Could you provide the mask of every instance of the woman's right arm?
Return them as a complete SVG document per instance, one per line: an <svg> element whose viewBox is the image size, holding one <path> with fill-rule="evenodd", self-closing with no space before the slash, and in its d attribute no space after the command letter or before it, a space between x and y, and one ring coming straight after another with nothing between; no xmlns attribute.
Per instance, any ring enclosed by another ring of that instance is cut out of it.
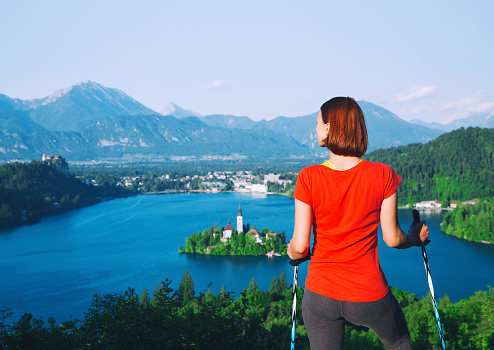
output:
<svg viewBox="0 0 494 350"><path fill-rule="evenodd" d="M418 246L428 238L429 234L429 231L423 220L419 224L412 226L408 235L401 228L399 224L397 212L397 196L396 191L394 194L384 200L381 207L380 220L384 241L388 246L399 249L405 249L414 246Z"/></svg>

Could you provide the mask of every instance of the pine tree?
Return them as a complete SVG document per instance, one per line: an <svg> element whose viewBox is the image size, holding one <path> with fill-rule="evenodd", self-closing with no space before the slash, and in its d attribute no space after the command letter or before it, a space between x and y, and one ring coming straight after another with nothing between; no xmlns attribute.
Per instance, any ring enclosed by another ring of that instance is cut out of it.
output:
<svg viewBox="0 0 494 350"><path fill-rule="evenodd" d="M279 279L275 276L272 281L270 285L270 293L277 294L281 293L281 288Z"/></svg>
<svg viewBox="0 0 494 350"><path fill-rule="evenodd" d="M142 294L140 297L140 299L142 306L147 307L148 307L151 305L151 301L149 295L149 293L146 287L144 287Z"/></svg>
<svg viewBox="0 0 494 350"><path fill-rule="evenodd" d="M156 285L153 294L153 298L151 302L151 305L156 306L158 303L160 296L161 293L159 285Z"/></svg>
<svg viewBox="0 0 494 350"><path fill-rule="evenodd" d="M280 286L283 293L288 287L286 276L283 268L282 270L279 277Z"/></svg>
<svg viewBox="0 0 494 350"><path fill-rule="evenodd" d="M251 294L252 293L258 289L258 284L256 282L254 277L253 276L248 286L247 290L247 294Z"/></svg>
<svg viewBox="0 0 494 350"><path fill-rule="evenodd" d="M184 305L188 302L193 299L195 295L194 286L191 275L189 274L187 270L185 270L183 276L179 285L178 293L177 294L178 302L182 305Z"/></svg>
<svg viewBox="0 0 494 350"><path fill-rule="evenodd" d="M280 272L279 278L275 276L272 281L270 287L270 292L274 294L283 294L283 293L288 287L286 276L283 269L282 268L281 274Z"/></svg>
<svg viewBox="0 0 494 350"><path fill-rule="evenodd" d="M226 298L228 295L226 291L226 289L224 285L222 285L220 293L220 297L222 298Z"/></svg>

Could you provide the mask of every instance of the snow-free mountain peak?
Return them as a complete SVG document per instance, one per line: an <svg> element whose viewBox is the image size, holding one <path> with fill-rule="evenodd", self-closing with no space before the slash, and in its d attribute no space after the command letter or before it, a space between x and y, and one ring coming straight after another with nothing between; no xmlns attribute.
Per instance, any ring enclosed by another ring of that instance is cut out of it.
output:
<svg viewBox="0 0 494 350"><path fill-rule="evenodd" d="M72 88L76 85L72 85L63 89L57 90L55 92L43 99L43 102L40 104L43 106L55 101L63 96L72 90Z"/></svg>
<svg viewBox="0 0 494 350"><path fill-rule="evenodd" d="M468 116L463 118L453 120L447 123L441 122L440 123L434 122L427 122L420 120L412 120L411 123L441 130L448 132L464 127L464 128L471 127L494 128L494 112L484 112L482 113L472 113Z"/></svg>
<svg viewBox="0 0 494 350"><path fill-rule="evenodd" d="M164 108L162 109L160 113L165 116L172 116L176 118L180 118L192 116L198 117L202 117L202 115L196 112L189 110L184 109L178 105L174 103L170 103Z"/></svg>
<svg viewBox="0 0 494 350"><path fill-rule="evenodd" d="M357 102L361 108L364 112L364 115L367 116L367 114L371 114L380 119L384 120L388 119L393 119L401 121L404 121L395 114L384 108L370 102L364 101L365 100L361 100Z"/></svg>
<svg viewBox="0 0 494 350"><path fill-rule="evenodd" d="M119 89L109 88L97 83L88 80L73 85L55 92L47 97L40 99L31 100L26 103L22 101L9 100L9 105L15 110L25 110L29 115L30 119L48 130L55 131L81 131L93 123L103 118L111 116L128 115L157 115L158 113L146 107Z"/></svg>

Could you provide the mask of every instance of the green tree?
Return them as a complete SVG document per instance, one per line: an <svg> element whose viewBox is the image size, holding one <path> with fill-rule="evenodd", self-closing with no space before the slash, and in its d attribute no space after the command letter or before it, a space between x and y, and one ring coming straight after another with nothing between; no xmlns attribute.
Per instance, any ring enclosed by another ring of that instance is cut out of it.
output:
<svg viewBox="0 0 494 350"><path fill-rule="evenodd" d="M272 281L270 285L270 290L269 288L270 293L277 294L283 293L282 292L282 291L279 279L275 276Z"/></svg>
<svg viewBox="0 0 494 350"><path fill-rule="evenodd" d="M153 297L151 303L153 306L157 306L160 296L161 292L160 287L159 285L156 285L153 292Z"/></svg>
<svg viewBox="0 0 494 350"><path fill-rule="evenodd" d="M226 291L226 289L224 285L222 285L220 292L220 297L222 298L226 298L228 295Z"/></svg>
<svg viewBox="0 0 494 350"><path fill-rule="evenodd" d="M191 275L189 274L187 270L185 270L185 271L180 282L178 291L177 295L177 299L180 305L184 305L186 304L193 299L195 295L194 286Z"/></svg>
<svg viewBox="0 0 494 350"><path fill-rule="evenodd" d="M2 225L2 223L9 223L12 221L13 217L13 216L10 205L3 203L1 203L0 208L0 229L2 226L7 227L7 225Z"/></svg>
<svg viewBox="0 0 494 350"><path fill-rule="evenodd" d="M149 293L146 287L144 287L142 295L140 297L140 301L143 306L148 307L151 305L151 301L149 295Z"/></svg>
<svg viewBox="0 0 494 350"><path fill-rule="evenodd" d="M287 288L282 294L259 290L253 278L249 286L250 292L244 289L239 298L233 299L222 285L220 295L216 296L209 290L201 297L194 297L184 305L178 305L175 292L170 286L171 282L167 279L156 287L151 305L146 307L130 287L124 294L94 295L92 302L83 320L74 320L57 324L53 318L48 318L48 324L30 314L24 314L16 321L8 322L12 314L9 310L0 310L0 341L6 349L198 349L207 348L254 349L289 348L292 294ZM447 296L440 299L438 304L448 349L477 350L493 349L494 345L494 289L489 286L489 291L481 291L454 304ZM441 349L434 312L428 295L420 299L415 295L391 287L392 291L402 308L409 327L413 349ZM383 349L383 345L373 332L345 327L345 349ZM296 330L297 348L310 349L307 334L298 308ZM303 296L303 289L299 287L297 297L299 307ZM276 279L282 284L284 272Z"/></svg>
<svg viewBox="0 0 494 350"><path fill-rule="evenodd" d="M258 284L256 282L254 277L253 276L248 286L247 290L247 294L251 294L255 291L258 290Z"/></svg>

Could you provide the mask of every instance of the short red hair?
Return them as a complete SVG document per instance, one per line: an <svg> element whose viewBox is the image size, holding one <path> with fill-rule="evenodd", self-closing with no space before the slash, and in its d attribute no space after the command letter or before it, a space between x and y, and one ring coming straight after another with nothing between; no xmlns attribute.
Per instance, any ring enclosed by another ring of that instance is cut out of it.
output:
<svg viewBox="0 0 494 350"><path fill-rule="evenodd" d="M330 123L328 135L326 142L326 147L332 152L337 155L346 156L353 156L360 157L365 154L368 146L368 138L366 126L363 113L360 107L354 99L349 97L335 97L325 102L320 108L322 119L324 124Z"/></svg>

